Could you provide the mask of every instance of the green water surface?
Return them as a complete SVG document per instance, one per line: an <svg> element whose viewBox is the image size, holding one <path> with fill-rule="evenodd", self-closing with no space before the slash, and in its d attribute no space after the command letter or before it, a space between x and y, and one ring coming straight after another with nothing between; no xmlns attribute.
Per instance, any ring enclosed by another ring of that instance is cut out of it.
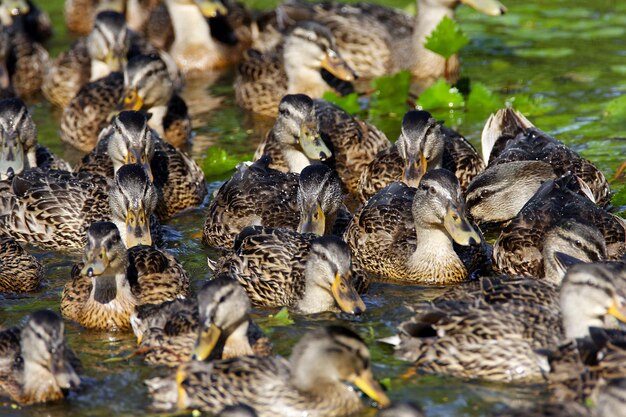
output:
<svg viewBox="0 0 626 417"><path fill-rule="evenodd" d="M461 27L471 38L471 43L462 50L463 76L484 84L502 100L515 98L514 104L526 111L537 126L552 133L598 165L610 177L624 158L626 122L618 117L606 117L606 103L626 92L626 2L606 0L529 0L525 1L503 0L509 8L509 14L491 19L461 6L457 15ZM364 298L369 311L360 318L324 314L309 316L293 315L296 324L275 326L269 331L277 353L287 355L293 345L306 330L329 322L338 322L357 330L371 346L376 375L388 385L391 400L412 400L423 406L428 416L482 416L508 406L518 406L536 401L545 395L543 387L526 387L478 383L431 376L400 377L409 366L393 358L391 349L376 342L377 338L392 335L397 324L409 315L402 303L433 296L433 289L375 284ZM83 361L84 385L66 401L30 407L18 407L0 402L0 416L127 416L152 415L143 380L167 371L143 365L140 359L112 362L104 360L132 353L136 341L131 333L97 333L68 322L66 329L70 343ZM250 156L269 123L252 116L234 106L231 74L215 75L216 82L208 87L207 82L190 83L185 94L193 113L196 136L191 152L201 165L209 146L217 144L236 157ZM34 294L0 299L0 326L12 326L37 308L58 309L63 285L69 279L71 266L79 259L70 255L32 250L46 266L47 280L41 290ZM210 277L205 256L216 256L192 236L202 229L205 206L181 215L169 222L170 249L186 267L196 289ZM35 100L30 104L40 131L40 142L74 162L80 155L62 146L57 135L59 111ZM39 0L40 5L49 12L56 28L55 37L47 45L53 55L66 48L72 39L63 26L62 0ZM478 147L485 115L456 111L443 116ZM211 193L230 174L211 177ZM395 0L394 5L412 10L416 7L411 0ZM267 312L256 312L261 325L272 325ZM247 2L255 7L271 7L276 2L264 0ZM390 115L388 121L398 120L402 115ZM371 409L361 415L373 415ZM616 190L623 184L613 183Z"/></svg>

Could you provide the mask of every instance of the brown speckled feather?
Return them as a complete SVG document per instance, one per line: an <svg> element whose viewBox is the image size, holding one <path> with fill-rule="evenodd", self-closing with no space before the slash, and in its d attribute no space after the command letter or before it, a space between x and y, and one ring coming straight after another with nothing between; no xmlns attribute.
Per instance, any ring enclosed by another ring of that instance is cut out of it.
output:
<svg viewBox="0 0 626 417"><path fill-rule="evenodd" d="M8 238L0 238L0 292L30 292L36 290L39 286L44 276L44 269L41 263L34 257L28 253L16 242L12 239Z"/></svg>
<svg viewBox="0 0 626 417"><path fill-rule="evenodd" d="M18 32L11 35L11 52L14 63L14 68L11 75L11 82L17 96L22 97L35 94L40 90L49 61L48 53L43 46L35 42L30 41L26 33L22 32Z"/></svg>
<svg viewBox="0 0 626 417"><path fill-rule="evenodd" d="M61 140L84 152L90 152L96 144L99 132L105 127L110 114L119 103L123 93L123 74L116 72L112 72L108 76L86 84L82 87L64 110L61 120L60 131Z"/></svg>
<svg viewBox="0 0 626 417"><path fill-rule="evenodd" d="M246 229L250 232L244 236L240 235L235 243L234 251L227 254L218 261L218 271L229 271L235 274L239 282L249 295L252 304L269 307L288 306L293 306L301 299L304 293L305 283L304 278L305 264L310 250L310 238L306 235L283 229L275 229L259 227L253 229Z"/></svg>
<svg viewBox="0 0 626 417"><path fill-rule="evenodd" d="M91 64L89 54L87 47L87 39L83 38L73 43L68 51L62 52L49 67L45 76L42 87L42 91L44 95L51 103L62 108L68 105L75 96L81 87L89 81L91 76Z"/></svg>
<svg viewBox="0 0 626 417"><path fill-rule="evenodd" d="M608 255L610 259L616 259L622 256L626 251L626 231L622 221L600 208L588 199L578 194L569 187L577 187L576 178L570 175L554 181L547 182L523 208L517 216L508 224L504 227L493 248L493 266L496 271L501 274L537 277L543 276L543 258L542 254L544 237L547 231L560 220L565 218L578 219L584 223L590 223L597 227L606 240Z"/></svg>

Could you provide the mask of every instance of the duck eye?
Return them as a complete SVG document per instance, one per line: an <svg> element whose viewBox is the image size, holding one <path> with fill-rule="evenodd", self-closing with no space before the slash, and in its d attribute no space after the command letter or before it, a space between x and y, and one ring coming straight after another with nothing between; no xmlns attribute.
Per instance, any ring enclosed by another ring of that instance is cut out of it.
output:
<svg viewBox="0 0 626 417"><path fill-rule="evenodd" d="M436 187L431 186L428 188L428 192L432 195L436 195L437 193L436 189L434 188Z"/></svg>
<svg viewBox="0 0 626 417"><path fill-rule="evenodd" d="M583 245L582 244L581 240L576 240L574 243L576 247L581 248L582 248Z"/></svg>
<svg viewBox="0 0 626 417"><path fill-rule="evenodd" d="M483 190L481 190L480 195L481 198L486 198L492 195L493 194L491 190L485 189Z"/></svg>

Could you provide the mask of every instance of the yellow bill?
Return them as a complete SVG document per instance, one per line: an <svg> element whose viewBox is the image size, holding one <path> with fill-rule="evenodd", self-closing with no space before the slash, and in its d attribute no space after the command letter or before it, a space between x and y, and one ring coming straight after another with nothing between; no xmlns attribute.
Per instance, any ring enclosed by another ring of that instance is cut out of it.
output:
<svg viewBox="0 0 626 417"><path fill-rule="evenodd" d="M496 0L461 0L462 3L467 5L484 14L491 16L497 16L502 15L506 13L507 9L503 4Z"/></svg>
<svg viewBox="0 0 626 417"><path fill-rule="evenodd" d="M210 328L203 327L200 333L198 340L192 353L192 360L198 360L202 361L207 359L211 354L215 348L221 336L222 332L215 324L211 324Z"/></svg>
<svg viewBox="0 0 626 417"><path fill-rule="evenodd" d="M129 208L127 214L125 222L126 226L126 246L129 248L140 245L152 245L151 233L147 214L141 206L140 208Z"/></svg>
<svg viewBox="0 0 626 417"><path fill-rule="evenodd" d="M391 402L386 394L382 389L380 385L374 378L370 369L367 369L360 375L350 382L356 386L366 395L373 400L377 402L379 408L384 408L389 406Z"/></svg>
<svg viewBox="0 0 626 417"><path fill-rule="evenodd" d="M301 217L298 229L299 233L313 233L320 236L324 235L325 231L325 215L319 203L317 203L313 206L308 208L304 208L304 212L301 213Z"/></svg>
<svg viewBox="0 0 626 417"><path fill-rule="evenodd" d="M480 237L465 217L465 216L461 209L453 204L449 204L444 220L444 226L454 241L459 244L466 246L477 243L481 241Z"/></svg>
<svg viewBox="0 0 626 417"><path fill-rule="evenodd" d="M342 311L351 314L361 314L366 310L366 306L350 281L348 277L343 276L337 273L331 288L332 294L337 304Z"/></svg>
<svg viewBox="0 0 626 417"><path fill-rule="evenodd" d="M404 169L403 174L402 181L406 184L411 187L418 187L422 177L426 173L427 169L427 162L424 155L420 150L418 161L414 158L408 158L406 165Z"/></svg>
<svg viewBox="0 0 626 417"><path fill-rule="evenodd" d="M228 14L228 10L221 2L213 0L194 0L200 9L204 17L209 18L213 18L219 15L225 16Z"/></svg>
<svg viewBox="0 0 626 417"><path fill-rule="evenodd" d="M355 80L358 77L354 71L347 63L335 50L329 49L326 53L322 61L321 66L330 73L337 78L341 80L350 82Z"/></svg>

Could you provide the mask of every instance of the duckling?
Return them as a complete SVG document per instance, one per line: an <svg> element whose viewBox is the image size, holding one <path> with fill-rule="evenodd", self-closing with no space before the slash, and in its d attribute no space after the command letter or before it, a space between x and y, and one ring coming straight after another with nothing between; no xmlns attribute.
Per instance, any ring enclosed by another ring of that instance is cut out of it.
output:
<svg viewBox="0 0 626 417"><path fill-rule="evenodd" d="M160 139L157 133L149 127L149 122L145 113L133 111L124 111L113 118L112 122L100 134L95 148L83 158L76 168L76 172L88 172L112 178L120 167L127 163L140 163L151 178L158 192L158 199L155 213L159 220L163 221L186 209L200 205L208 193L203 172L196 162L184 153Z"/></svg>
<svg viewBox="0 0 626 417"><path fill-rule="evenodd" d="M200 409L214 414L228 406L244 403L255 409L259 417L267 417L279 415L342 416L356 413L363 408L359 395L353 390L346 387L345 382L354 384L382 407L389 405L389 400L372 374L369 351L361 338L353 332L340 326L330 326L310 331L296 344L289 360L278 357L261 358L252 356L209 362L191 361L179 367L175 378L157 378L146 381L156 408ZM248 387L258 387L254 391Z"/></svg>
<svg viewBox="0 0 626 417"><path fill-rule="evenodd" d="M64 336L64 323L58 315L48 310L39 310L32 313L24 325L20 327L12 327L0 332L0 394L8 395L12 400L24 405L57 400L64 398L66 390L75 389L80 385L80 378L77 373L80 369L80 362L74 353L68 345Z"/></svg>
<svg viewBox="0 0 626 417"><path fill-rule="evenodd" d="M283 173L269 168L271 158L265 157L248 166L244 164L240 165L233 177L220 187L209 206L203 230L203 242L210 246L230 249L238 233L245 227L251 225L258 225L291 229L304 233L314 233L319 235L344 232L337 229L349 222L350 214L342 206L343 195L339 178L334 171L323 165L312 165L305 168L300 175L292 173Z"/></svg>
<svg viewBox="0 0 626 417"><path fill-rule="evenodd" d="M460 68L458 56L453 54L448 60L424 47L426 39L444 17L454 19L454 11L459 4L464 3L485 14L494 16L505 14L506 8L496 0L477 1L473 0L417 0L417 16L411 16L401 10L368 3L349 4L333 2L311 4L298 1L286 2L277 9L279 25L304 19L319 21L328 27L337 41L338 50L344 55L349 65L355 69L360 76L369 79L406 70L412 73L415 83L423 90L439 78L445 78L452 83L457 80Z"/></svg>
<svg viewBox="0 0 626 417"><path fill-rule="evenodd" d="M237 103L242 107L265 116L276 116L279 102L285 94L303 93L313 98L320 98L325 92L333 89L323 76L322 69L341 81L351 82L356 79L356 75L337 51L334 39L327 28L315 22L300 22L285 35L284 40L275 48L264 53L251 48L244 54L243 61L239 64L235 81L235 94Z"/></svg>
<svg viewBox="0 0 626 417"><path fill-rule="evenodd" d="M493 267L496 272L503 274L540 277L542 269L543 257L556 250L562 245L578 248L580 258L589 261L596 261L604 259L617 259L625 253L626 232L622 221L600 208L587 198L571 191L579 186L578 180L573 175L569 174L556 180L551 180L543 184L537 193L533 196L516 217L503 228L493 248ZM548 274L545 278L558 282L559 274ZM561 244L556 243L553 239L561 240Z"/></svg>
<svg viewBox="0 0 626 417"><path fill-rule="evenodd" d="M136 164L125 166L119 169L111 186L104 177L85 173L73 173L62 171L43 171L37 168L29 170L14 176L10 182L0 182L0 232L17 240L29 243L46 249L59 250L81 250L84 246L85 232L92 222L111 219L120 229L120 233L129 248L138 244L150 245L154 242L158 244L161 240L159 223L152 214L156 205L156 191L142 167Z"/></svg>
<svg viewBox="0 0 626 417"><path fill-rule="evenodd" d="M343 237L352 250L355 261L358 267L381 276L380 278L400 281L406 283L438 285L460 282L466 280L470 273L465 264L469 261L460 258L452 242L465 246L480 244L482 239L465 217L465 209L458 180L452 173L446 170L438 169L425 172L417 188L413 188L401 183L393 183L375 194L354 217L348 227Z"/></svg>
<svg viewBox="0 0 626 417"><path fill-rule="evenodd" d="M161 137L177 148L182 148L187 144L191 134L191 122L186 103L176 92L177 80L171 78L168 66L160 56L155 54L137 55L130 59L124 70L124 79L123 108L127 110L145 111L150 114L149 125L158 132Z"/></svg>
<svg viewBox="0 0 626 417"><path fill-rule="evenodd" d="M6 71L3 88L9 87L6 83L10 82L13 91L16 95L21 97L34 95L40 90L49 61L48 51L39 43L51 35L50 21L46 14L42 13L34 4L25 0L18 0L13 2L0 2L0 20L4 34L3 42L7 42L2 49L6 48L2 57L4 66Z"/></svg>
<svg viewBox="0 0 626 417"><path fill-rule="evenodd" d="M165 0L162 7L155 7L147 20L145 30L150 41L157 47L168 52L186 77L194 77L201 76L208 71L224 68L238 62L243 50L251 43L251 36L250 29L236 30L230 26L227 15L235 9L240 13L243 7L234 7L228 2L223 2L216 0ZM250 26L249 17L247 22L241 22L245 26ZM219 36L220 30L225 31L224 37Z"/></svg>
<svg viewBox="0 0 626 417"><path fill-rule="evenodd" d="M334 167L350 194L356 194L358 182L362 172L373 159L378 152L391 146L385 134L371 124L350 115L338 107L324 100L312 100L304 94L287 94L281 100L275 125L255 151L255 160L266 154L272 157L272 168L283 171L300 172L305 166L320 160Z"/></svg>
<svg viewBox="0 0 626 417"><path fill-rule="evenodd" d="M360 314L365 311L365 305L357 293L352 281L352 266L350 248L340 239L333 236L314 237L304 235L285 229L276 229L251 226L246 228L237 236L232 253L225 254L218 262L217 271L232 272L248 294L253 305L268 307L277 307L286 306L307 314L329 311L341 311L351 314Z"/></svg>
<svg viewBox="0 0 626 417"><path fill-rule="evenodd" d="M34 291L39 287L44 276L44 269L41 263L35 257L28 253L14 240L10 238L0 238L0 293L6 292L17 293Z"/></svg>
<svg viewBox="0 0 626 417"><path fill-rule="evenodd" d="M190 295L189 278L180 264L170 255L149 246L141 245L127 248L120 229L113 222L95 222L88 227L82 264L75 265L72 271L71 281L65 285L61 301L61 312L64 317L77 322L87 328L102 330L122 330L131 328L130 319L137 305L154 304Z"/></svg>
<svg viewBox="0 0 626 417"><path fill-rule="evenodd" d="M559 291L560 311L544 308L543 303L527 304L522 315L508 303L494 305L471 303L463 305L437 304L400 325L400 332L396 348L397 356L415 363L420 370L463 378L478 378L486 380L504 382L544 382L543 374L548 368L547 359L535 350L543 346L534 339L535 326L542 327L545 323L559 321L563 326L551 327L552 339L564 340L589 335L589 327L615 327L618 321L626 321L626 308L620 296L624 280L623 267L603 264L577 264L568 270ZM621 268L620 275L614 275ZM538 281L536 285L546 285Z"/></svg>
<svg viewBox="0 0 626 417"><path fill-rule="evenodd" d="M247 355L269 356L271 352L271 344L260 328L249 318L250 302L247 295L231 274L222 274L205 285L198 294L197 302L190 300L177 300L166 302L160 305L140 307L136 316L131 319L133 330L139 339L139 351L146 351L145 362L152 364L164 364L170 366L176 366L189 360L224 359Z"/></svg>
<svg viewBox="0 0 626 417"><path fill-rule="evenodd" d="M131 37L123 15L111 10L101 11L96 17L93 28L87 37L82 38L75 42L69 50L60 54L48 70L42 87L42 91L47 100L61 108L67 107L70 102L87 83L106 77L113 72L122 72L131 46Z"/></svg>
<svg viewBox="0 0 626 417"><path fill-rule="evenodd" d="M520 113L511 108L500 110L489 118L484 128L481 139L484 160L489 162L489 167L514 161L541 161L551 164L556 177L571 173L577 176L590 188L594 201L601 206L606 206L610 201L610 187L603 173L591 162L581 157L561 142L535 127Z"/></svg>
<svg viewBox="0 0 626 417"><path fill-rule="evenodd" d="M424 174L428 169L444 168L454 173L460 181L461 189L465 190L472 178L484 169L484 163L469 142L464 138L454 131L440 125L427 111L410 111L403 117L401 134L396 143L392 146L379 152L371 163L363 170L358 187L359 200L364 203L381 189L395 181L401 181L410 186L416 187Z"/></svg>
<svg viewBox="0 0 626 417"><path fill-rule="evenodd" d="M25 169L39 167L46 169L70 170L69 164L56 156L43 146L37 143L37 128L24 102L18 98L0 100L0 138L2 145L0 153L0 178L5 179L13 175L21 173Z"/></svg>

